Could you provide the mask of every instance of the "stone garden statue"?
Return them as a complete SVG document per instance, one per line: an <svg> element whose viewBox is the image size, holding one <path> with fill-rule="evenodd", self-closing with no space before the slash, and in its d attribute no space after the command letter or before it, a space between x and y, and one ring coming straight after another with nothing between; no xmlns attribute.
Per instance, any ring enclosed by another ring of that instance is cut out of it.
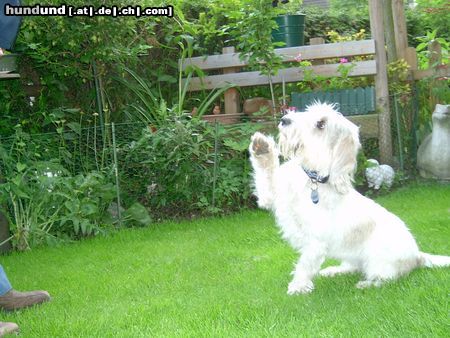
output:
<svg viewBox="0 0 450 338"><path fill-rule="evenodd" d="M435 178L443 180L450 180L450 105L443 105L437 104L432 116L433 130L431 134L427 136L419 147L417 157L417 166L422 177L427 178Z"/></svg>
<svg viewBox="0 0 450 338"><path fill-rule="evenodd" d="M378 161L374 159L370 159L366 161L370 164L365 170L365 174L369 188L373 188L376 190L380 189L383 186L389 189L392 185L395 177L395 172L393 168L385 164L379 165Z"/></svg>

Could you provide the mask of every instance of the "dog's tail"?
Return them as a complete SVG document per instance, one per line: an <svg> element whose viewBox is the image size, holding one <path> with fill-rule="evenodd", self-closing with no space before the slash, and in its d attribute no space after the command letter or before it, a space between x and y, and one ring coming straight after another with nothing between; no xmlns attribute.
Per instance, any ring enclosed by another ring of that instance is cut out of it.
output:
<svg viewBox="0 0 450 338"><path fill-rule="evenodd" d="M450 256L434 255L422 252L420 252L420 254L421 266L426 267L443 267L450 266Z"/></svg>

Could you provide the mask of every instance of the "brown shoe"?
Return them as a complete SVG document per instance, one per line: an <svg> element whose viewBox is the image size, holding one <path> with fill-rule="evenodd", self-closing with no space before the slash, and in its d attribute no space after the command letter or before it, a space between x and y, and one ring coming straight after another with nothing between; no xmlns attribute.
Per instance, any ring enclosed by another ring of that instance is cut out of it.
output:
<svg viewBox="0 0 450 338"><path fill-rule="evenodd" d="M0 295L0 308L6 311L12 311L31 306L45 302L51 299L49 294L45 291L17 292L19 291L11 290L1 297Z"/></svg>
<svg viewBox="0 0 450 338"><path fill-rule="evenodd" d="M19 329L18 325L14 323L8 322L0 322L0 337L2 337L8 334L17 333L18 333Z"/></svg>

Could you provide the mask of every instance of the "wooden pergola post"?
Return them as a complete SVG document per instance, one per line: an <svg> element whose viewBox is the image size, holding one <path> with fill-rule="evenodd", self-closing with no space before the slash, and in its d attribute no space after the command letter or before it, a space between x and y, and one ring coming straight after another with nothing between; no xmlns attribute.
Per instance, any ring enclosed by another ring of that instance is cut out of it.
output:
<svg viewBox="0 0 450 338"><path fill-rule="evenodd" d="M395 41L397 56L400 59L406 59L406 49L408 48L407 31L405 14L404 5L404 0L392 0L392 15L394 19L393 21L394 25Z"/></svg>
<svg viewBox="0 0 450 338"><path fill-rule="evenodd" d="M377 72L375 76L376 105L379 116L379 136L380 158L381 163L392 164L393 160L391 128L391 120L389 102L388 80L387 71L387 60L385 48L383 13L382 2L375 0L369 0L370 27L372 37L375 41Z"/></svg>
<svg viewBox="0 0 450 338"><path fill-rule="evenodd" d="M392 0L381 0L383 4L384 26L387 55L387 59L389 63L397 60L398 59L396 47L394 23L393 15Z"/></svg>

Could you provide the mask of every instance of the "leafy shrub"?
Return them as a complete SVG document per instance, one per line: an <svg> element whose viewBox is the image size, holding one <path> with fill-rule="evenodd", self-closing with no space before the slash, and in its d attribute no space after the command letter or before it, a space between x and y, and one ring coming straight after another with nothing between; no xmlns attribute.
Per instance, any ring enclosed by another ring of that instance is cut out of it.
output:
<svg viewBox="0 0 450 338"><path fill-rule="evenodd" d="M345 35L349 36L357 33L363 28L366 32L370 32L370 23L368 15L353 15L349 12L345 10L340 10L326 11L322 8L312 7L307 7L302 10L306 14L305 25L305 41L309 41L310 38L321 37L327 41L331 41L329 37L326 33L333 30L337 32L341 35Z"/></svg>
<svg viewBox="0 0 450 338"><path fill-rule="evenodd" d="M74 177L63 167L59 163L52 161L36 161L24 158L11 158L3 146L0 150L0 155L3 165L0 193L1 204L11 224L12 240L13 246L20 250L24 250L43 243L51 243L61 239L78 238L97 234L103 230L108 224L112 224L107 209L115 197L115 188L109 181L108 176L98 172L90 173L86 175L80 174Z"/></svg>
<svg viewBox="0 0 450 338"><path fill-rule="evenodd" d="M450 30L450 3L446 0L416 0L417 6L414 10L421 21L421 25L422 31L414 36L421 36L424 32L436 30L438 35L445 39L449 40L450 38L449 34Z"/></svg>
<svg viewBox="0 0 450 338"><path fill-rule="evenodd" d="M145 208L134 201L129 202L130 207L123 212L122 220L118 219L116 202L117 192L114 182L112 166L105 165L98 169L82 172L81 167L76 167L77 173L73 173L65 167L66 162L79 151L58 140L65 140L70 133L52 134L45 134L47 140L43 141L38 137L24 133L19 126L16 130L15 137L7 139L5 143L0 143L0 211L9 219L13 247L21 251L42 244L50 244L61 240L76 239L99 234L111 229L114 224L121 221L127 225L140 224L148 225L151 221Z"/></svg>
<svg viewBox="0 0 450 338"><path fill-rule="evenodd" d="M236 210L249 204L251 192L250 193L249 167L247 151L251 135L258 126L247 125L227 127L213 125L198 119L185 116L168 122L157 129L144 128L138 140L119 145L119 154L121 171L121 186L124 191L124 195L131 199L136 198L151 211L156 218L179 217L222 211Z"/></svg>
<svg viewBox="0 0 450 338"><path fill-rule="evenodd" d="M146 128L141 139L129 146L130 153L124 158L128 162L132 162L139 166L139 171L142 175L134 186L139 188L141 196L145 196L149 193L149 204L153 210L172 210L178 213L185 209L189 209L188 205L196 205L204 198L212 180L211 172L208 167L212 161L212 153L213 145L208 134L213 131L204 124L197 124L191 121L174 120L174 122L161 127L154 132ZM123 186L130 184L125 180Z"/></svg>

